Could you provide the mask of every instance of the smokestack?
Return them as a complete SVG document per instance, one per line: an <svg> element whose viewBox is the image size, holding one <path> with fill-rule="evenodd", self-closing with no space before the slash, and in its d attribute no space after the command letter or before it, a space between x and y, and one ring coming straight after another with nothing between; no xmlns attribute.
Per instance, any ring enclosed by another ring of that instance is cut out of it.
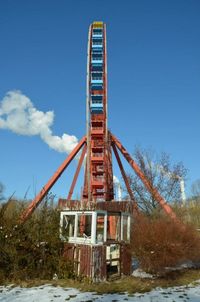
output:
<svg viewBox="0 0 200 302"><path fill-rule="evenodd" d="M116 189L116 200L121 201L122 201L122 190L121 185L119 179L115 176L113 176L113 181L115 185Z"/></svg>

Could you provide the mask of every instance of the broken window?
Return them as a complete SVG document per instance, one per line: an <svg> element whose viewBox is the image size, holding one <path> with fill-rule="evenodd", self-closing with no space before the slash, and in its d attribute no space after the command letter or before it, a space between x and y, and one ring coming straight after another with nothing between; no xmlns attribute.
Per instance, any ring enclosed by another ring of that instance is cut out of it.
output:
<svg viewBox="0 0 200 302"><path fill-rule="evenodd" d="M99 243L103 243L104 239L104 225L105 215L99 214L97 214L97 219L96 234L96 242Z"/></svg>
<svg viewBox="0 0 200 302"><path fill-rule="evenodd" d="M92 220L92 216L91 214L85 215L87 214L78 214L78 224L77 237L79 237L86 238L91 237Z"/></svg>
<svg viewBox="0 0 200 302"><path fill-rule="evenodd" d="M75 225L75 215L63 215L62 228L61 232L63 237L66 239L69 237L74 237Z"/></svg>
<svg viewBox="0 0 200 302"><path fill-rule="evenodd" d="M116 213L117 214L113 213L115 214L110 214L108 215L107 226L107 239L110 240L119 241L121 236L120 235L120 214Z"/></svg>

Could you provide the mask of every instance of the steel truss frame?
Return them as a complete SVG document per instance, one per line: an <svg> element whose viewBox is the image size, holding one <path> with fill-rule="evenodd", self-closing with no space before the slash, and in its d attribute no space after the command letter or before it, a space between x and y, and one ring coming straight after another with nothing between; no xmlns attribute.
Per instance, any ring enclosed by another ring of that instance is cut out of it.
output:
<svg viewBox="0 0 200 302"><path fill-rule="evenodd" d="M107 56L106 33L106 25L102 22L94 22L90 25L88 37L87 84L86 117L86 136L83 137L74 149L64 161L28 207L21 215L21 222L25 222L42 201L49 191L65 170L81 149L83 148L82 153L78 160L78 165L73 178L68 195L67 200L71 200L74 189L86 154L87 154L84 181L84 185L81 199L89 206L100 201L108 202L114 200L113 185L113 181L112 148L114 153L132 203L135 211L138 211L138 207L132 191L129 180L126 174L118 152L119 150L123 156L141 180L146 188L154 197L168 215L173 219L177 219L175 214L172 209L165 200L159 193L157 189L153 187L150 181L142 171L118 139L108 130L107 107ZM102 62L95 66L93 59L99 52ZM101 31L99 42L95 41L95 31ZM98 108L93 101L97 101L99 97L102 105ZM101 49L95 49L95 43L99 45ZM98 75L93 77L95 73L101 73L100 80Z"/></svg>
<svg viewBox="0 0 200 302"><path fill-rule="evenodd" d="M143 183L147 190L153 195L155 199L160 205L167 214L174 220L178 221L176 215L166 201L160 194L156 188L152 186L151 182L147 177L141 170L137 164L125 148L121 143L114 135L109 132L112 147L120 169L123 178L128 192L130 196L130 200L134 203L134 208L137 213L138 211L137 203L132 192L129 180L126 174L118 152L117 150L119 150L123 156L140 179ZM70 200L72 196L83 161L86 154L87 144L86 136L84 136L73 150L64 161L46 184L24 212L22 214L20 220L23 223L28 219L36 208L37 208L49 191L60 177L65 170L81 149L83 148L82 153L79 159L78 165L69 191L68 198L66 198ZM88 204L93 201L88 200Z"/></svg>

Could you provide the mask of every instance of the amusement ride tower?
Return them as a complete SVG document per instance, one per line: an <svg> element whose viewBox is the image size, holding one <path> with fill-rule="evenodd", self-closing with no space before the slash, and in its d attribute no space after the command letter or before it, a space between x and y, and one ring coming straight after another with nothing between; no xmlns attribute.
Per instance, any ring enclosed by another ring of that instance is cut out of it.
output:
<svg viewBox="0 0 200 302"><path fill-rule="evenodd" d="M114 199L113 190L113 180L112 159L110 134L108 133L107 118L107 62L106 39L106 25L101 22L95 22L89 27L88 44L87 80L87 99L86 103L87 121L87 163L84 188L83 193L83 199L87 199L94 202L103 201L109 201Z"/></svg>
<svg viewBox="0 0 200 302"><path fill-rule="evenodd" d="M113 273L119 276L122 274L130 274L131 270L130 236L131 228L131 221L134 213L138 213L137 203L135 199L118 152L119 150L123 156L143 183L146 188L154 197L167 214L172 218L176 220L176 216L170 207L149 180L140 169L137 164L115 136L108 130L107 115L107 70L106 25L102 22L94 22L89 26L88 42L87 69L86 125L87 133L80 141L28 207L21 215L21 222L24 223L47 194L55 183L82 148L82 152L78 159L78 165L73 178L67 199L59 199L60 219L60 238L65 242L64 255L74 263L74 270L77 275L84 275L95 281L104 280L108 278ZM113 178L112 149L116 158L130 198L128 201L114 201ZM85 165L84 185L80 202L71 199L74 189L84 158L86 158Z"/></svg>

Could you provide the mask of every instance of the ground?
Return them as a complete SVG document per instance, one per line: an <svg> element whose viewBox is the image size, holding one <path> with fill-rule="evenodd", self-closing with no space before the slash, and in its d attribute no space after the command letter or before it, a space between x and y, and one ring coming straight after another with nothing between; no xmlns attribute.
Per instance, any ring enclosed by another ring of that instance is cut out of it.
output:
<svg viewBox="0 0 200 302"><path fill-rule="evenodd" d="M146 302L200 302L200 280L193 284L186 286L182 286L167 288L157 288L147 293L137 293L133 294L123 293L105 294L101 295L94 292L80 292L79 290L72 288L64 288L59 286L57 287L50 285L44 285L36 287L26 288L17 287L9 286L0 286L0 302L11 302L15 301L26 302L34 302L38 301L43 302L59 302L63 301L78 302L117 302L121 301Z"/></svg>

